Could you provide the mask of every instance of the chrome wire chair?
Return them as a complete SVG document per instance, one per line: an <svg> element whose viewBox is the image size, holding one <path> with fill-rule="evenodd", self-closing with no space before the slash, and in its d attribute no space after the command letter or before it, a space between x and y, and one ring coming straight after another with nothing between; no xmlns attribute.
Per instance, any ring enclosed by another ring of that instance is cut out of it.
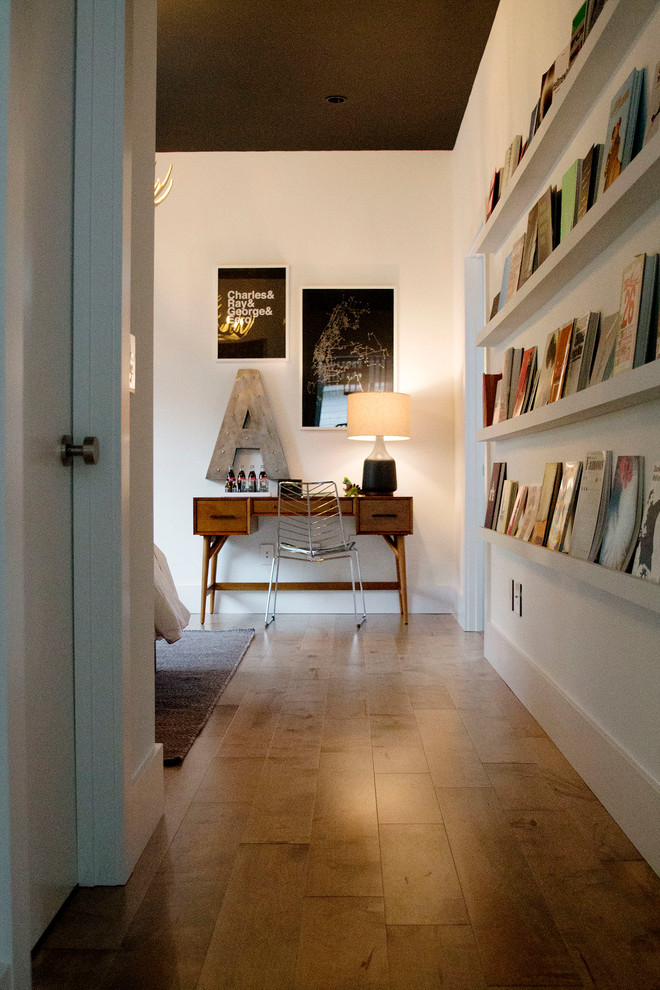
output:
<svg viewBox="0 0 660 990"><path fill-rule="evenodd" d="M358 629L366 619L366 608L357 548L355 542L346 539L337 487L334 482L315 482L281 481L278 485L278 520L277 541L272 562L265 618L266 627L275 619L280 563L281 559L293 559L314 562L348 557L350 563L354 610L356 625ZM356 572L362 605L362 616L358 619L355 576ZM270 607L272 593L272 612Z"/></svg>

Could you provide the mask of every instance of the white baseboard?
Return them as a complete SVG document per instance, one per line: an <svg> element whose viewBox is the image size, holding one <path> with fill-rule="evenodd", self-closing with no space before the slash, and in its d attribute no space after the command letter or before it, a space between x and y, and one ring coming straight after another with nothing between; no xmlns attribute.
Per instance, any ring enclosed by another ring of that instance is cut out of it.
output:
<svg viewBox="0 0 660 990"><path fill-rule="evenodd" d="M353 609L353 601L351 592L336 591L322 592L290 592L282 592L278 599L278 611L284 614L350 614ZM440 587L420 590L409 588L409 613L455 614L456 590L448 585ZM226 592L217 595L216 610L219 614L251 614L264 612L266 603L266 592ZM396 614L399 610L398 594L394 591L365 591L367 611L373 614ZM177 592L181 600L192 613L200 613L200 585L177 585Z"/></svg>
<svg viewBox="0 0 660 990"><path fill-rule="evenodd" d="M521 653L501 630L488 621L485 632L484 655L541 725L655 871L660 875L660 785L576 703L532 659Z"/></svg>
<svg viewBox="0 0 660 990"><path fill-rule="evenodd" d="M130 875L164 811L163 745L157 742L132 778L128 800L128 816L126 854L128 873Z"/></svg>

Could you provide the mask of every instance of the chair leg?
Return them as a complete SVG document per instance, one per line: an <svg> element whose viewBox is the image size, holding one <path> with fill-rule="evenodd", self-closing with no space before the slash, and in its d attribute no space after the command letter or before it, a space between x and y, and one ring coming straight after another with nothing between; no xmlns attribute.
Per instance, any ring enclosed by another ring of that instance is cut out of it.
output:
<svg viewBox="0 0 660 990"><path fill-rule="evenodd" d="M358 554L355 549L349 557L353 595L354 611L355 622L359 629L366 619L366 608ZM358 616L356 598L355 580L353 562L353 556L355 560L362 604L362 617L358 622Z"/></svg>
<svg viewBox="0 0 660 990"><path fill-rule="evenodd" d="M271 565L271 570L265 616L265 627L267 627L275 618L279 571L280 558L274 556ZM273 607L271 616L270 609L271 593L273 585L273 577L275 573L275 590L273 596Z"/></svg>

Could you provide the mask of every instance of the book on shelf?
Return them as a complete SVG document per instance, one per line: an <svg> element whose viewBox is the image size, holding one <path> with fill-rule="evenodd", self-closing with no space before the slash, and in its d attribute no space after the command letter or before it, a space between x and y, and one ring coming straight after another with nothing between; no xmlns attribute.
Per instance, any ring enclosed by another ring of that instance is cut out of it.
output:
<svg viewBox="0 0 660 990"><path fill-rule="evenodd" d="M505 259L503 270L498 306L498 312L503 308L507 300L508 285L509 281L512 258L512 253L509 253Z"/></svg>
<svg viewBox="0 0 660 990"><path fill-rule="evenodd" d="M565 553L569 551L576 503L582 471L582 461L577 461L563 462L561 480L546 544L549 549Z"/></svg>
<svg viewBox="0 0 660 990"><path fill-rule="evenodd" d="M489 218L498 202L500 193L499 184L500 175L499 170L496 170L491 179L486 209L486 221Z"/></svg>
<svg viewBox="0 0 660 990"><path fill-rule="evenodd" d="M502 490L499 511L495 528L497 532L504 534L506 533L517 494L518 486L518 482L513 480L504 480Z"/></svg>
<svg viewBox="0 0 660 990"><path fill-rule="evenodd" d="M554 213L553 190L550 186L539 200L538 205L536 259L535 267L539 267L552 253L554 246L554 236L553 227Z"/></svg>
<svg viewBox="0 0 660 990"><path fill-rule="evenodd" d="M568 75L571 63L570 55L571 53L571 44L569 43L557 57L554 64L553 83L553 100L556 96L558 91Z"/></svg>
<svg viewBox="0 0 660 990"><path fill-rule="evenodd" d="M492 466L490 483L489 485L484 526L486 528L493 528L498 516L499 508L499 504L501 497L502 489L506 474L506 463L502 462L494 462Z"/></svg>
<svg viewBox="0 0 660 990"><path fill-rule="evenodd" d="M656 350L658 315L658 298L657 294L658 276L658 254L647 255L645 259L638 322L633 360L633 367L639 367L654 359Z"/></svg>
<svg viewBox="0 0 660 990"><path fill-rule="evenodd" d="M512 177L518 166L521 157L522 139L522 135L517 135L507 149L504 164L502 178L502 189L506 189Z"/></svg>
<svg viewBox="0 0 660 990"><path fill-rule="evenodd" d="M619 311L601 318L599 336L589 383L590 386L597 385L611 377L612 370L619 325Z"/></svg>
<svg viewBox="0 0 660 990"><path fill-rule="evenodd" d="M646 255L638 254L624 269L622 278L619 313L620 319L616 342L613 371L615 375L632 368L634 359L636 338L639 318Z"/></svg>
<svg viewBox="0 0 660 990"><path fill-rule="evenodd" d="M489 320L492 320L498 312L499 308L500 292L498 292L494 298L491 307L490 315L489 316Z"/></svg>
<svg viewBox="0 0 660 990"><path fill-rule="evenodd" d="M504 392L502 375L496 385L492 425L500 423L506 420L508 408L508 399Z"/></svg>
<svg viewBox="0 0 660 990"><path fill-rule="evenodd" d="M521 415L526 409L525 404L527 398L528 400L529 393L536 369L536 362L537 348L534 346L525 350L523 354L512 413L512 418Z"/></svg>
<svg viewBox="0 0 660 990"><path fill-rule="evenodd" d="M536 203L529 212L527 220L527 228L525 234L524 248L518 285L518 290L522 287L532 274L536 266L536 261L538 234L538 203Z"/></svg>
<svg viewBox="0 0 660 990"><path fill-rule="evenodd" d="M660 62L658 62L655 67L651 82L645 130L644 143L651 139L660 127Z"/></svg>
<svg viewBox="0 0 660 990"><path fill-rule="evenodd" d="M640 528L643 508L643 457L634 455L618 455L611 489L606 523L598 560L600 564L612 569L626 571L629 565L636 546Z"/></svg>
<svg viewBox="0 0 660 990"><path fill-rule="evenodd" d="M645 75L644 70L633 69L612 100L605 143L606 152L599 193L607 190L629 163L639 149L640 119L640 105Z"/></svg>
<svg viewBox="0 0 660 990"><path fill-rule="evenodd" d="M540 104L540 100L537 101L531 112L528 136L526 143L526 147L529 147L535 134L539 124Z"/></svg>
<svg viewBox="0 0 660 990"><path fill-rule="evenodd" d="M597 198L603 147L603 144L593 144L582 162L576 217L576 222L579 222L593 205Z"/></svg>
<svg viewBox="0 0 660 990"><path fill-rule="evenodd" d="M512 357L510 378L508 384L508 392L507 419L512 418L521 369L524 350L522 347L518 348L514 347Z"/></svg>
<svg viewBox="0 0 660 990"><path fill-rule="evenodd" d="M578 195L581 179L582 159L576 159L562 177L561 192L560 241L563 241L573 228L576 222Z"/></svg>
<svg viewBox="0 0 660 990"><path fill-rule="evenodd" d="M537 128L547 114L552 104L555 66L554 61L551 66L542 75Z"/></svg>
<svg viewBox="0 0 660 990"><path fill-rule="evenodd" d="M573 320L559 330L557 338L556 354L553 369L548 398L548 403L556 401L562 396L564 383L570 350L571 341L573 329Z"/></svg>
<svg viewBox="0 0 660 990"><path fill-rule="evenodd" d="M633 574L641 578L655 582L660 583L660 507L660 462L655 462L653 469L650 490L645 503L638 544L635 553L633 565Z"/></svg>
<svg viewBox="0 0 660 990"><path fill-rule="evenodd" d="M572 23L570 47L570 65L572 65L583 45L587 35L587 0L584 0L574 17Z"/></svg>
<svg viewBox="0 0 660 990"><path fill-rule="evenodd" d="M569 553L572 557L593 562L597 559L601 544L608 510L612 471L612 451L601 450L588 452L586 456L577 499Z"/></svg>
<svg viewBox="0 0 660 990"><path fill-rule="evenodd" d="M599 312L590 312L574 320L572 338L563 392L563 396L570 395L582 390L588 385L594 354L594 350L599 326L600 316Z"/></svg>
<svg viewBox="0 0 660 990"><path fill-rule="evenodd" d="M515 537L523 517L526 502L527 498L528 486L523 485L519 485L512 511L506 531L507 535Z"/></svg>
<svg viewBox="0 0 660 990"><path fill-rule="evenodd" d="M552 518L562 473L562 462L548 462L545 467L538 510L530 542L539 546L545 546L549 528Z"/></svg>
<svg viewBox="0 0 660 990"><path fill-rule="evenodd" d="M502 380L502 373L483 373L482 378L482 402L483 426L488 427L493 424L493 420L497 388L497 384Z"/></svg>
<svg viewBox="0 0 660 990"><path fill-rule="evenodd" d="M525 542L530 542L536 522L540 502L541 488L541 484L527 485L527 496L524 511L517 531L515 535L519 539Z"/></svg>
<svg viewBox="0 0 660 990"><path fill-rule="evenodd" d="M592 29L606 2L606 0L588 0L587 19L587 36Z"/></svg>
<svg viewBox="0 0 660 990"><path fill-rule="evenodd" d="M531 378L529 390L524 400L523 413L526 413L534 408L534 403L540 377L540 371L538 365L538 352L537 354L536 365L533 377Z"/></svg>
<svg viewBox="0 0 660 990"><path fill-rule="evenodd" d="M549 396L553 373L557 352L557 345L559 333L558 328L547 335L546 345L544 355L543 362L540 367L537 388L532 408L537 409L547 404Z"/></svg>
<svg viewBox="0 0 660 990"><path fill-rule="evenodd" d="M511 263L507 291L506 302L508 302L518 289L525 242L525 236L524 234L514 242L512 250Z"/></svg>

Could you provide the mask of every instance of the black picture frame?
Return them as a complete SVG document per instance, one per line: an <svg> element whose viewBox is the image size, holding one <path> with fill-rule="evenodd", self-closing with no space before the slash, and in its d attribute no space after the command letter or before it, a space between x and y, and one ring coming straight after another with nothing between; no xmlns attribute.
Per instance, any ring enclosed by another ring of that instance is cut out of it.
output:
<svg viewBox="0 0 660 990"><path fill-rule="evenodd" d="M393 391L395 367L395 289L391 287L337 288L309 287L302 290L302 428L332 429L346 427L347 395L352 391Z"/></svg>
<svg viewBox="0 0 660 990"><path fill-rule="evenodd" d="M216 354L217 360L237 360L284 359L287 355L287 268L282 266L255 266L243 267L234 266L218 268L217 283L218 307Z"/></svg>

